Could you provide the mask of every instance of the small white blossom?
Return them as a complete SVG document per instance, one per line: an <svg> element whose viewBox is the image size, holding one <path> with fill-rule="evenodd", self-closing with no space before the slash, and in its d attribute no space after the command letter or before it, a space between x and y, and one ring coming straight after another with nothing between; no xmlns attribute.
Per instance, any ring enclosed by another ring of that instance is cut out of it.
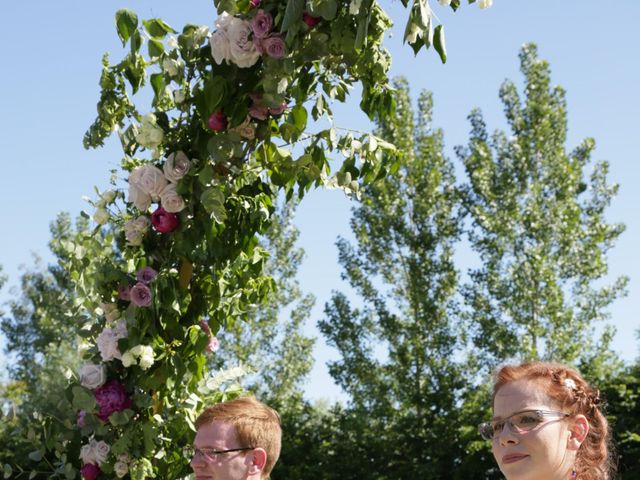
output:
<svg viewBox="0 0 640 480"><path fill-rule="evenodd" d="M493 2L493 0L479 0L478 4L480 9L486 9L492 6Z"/></svg>

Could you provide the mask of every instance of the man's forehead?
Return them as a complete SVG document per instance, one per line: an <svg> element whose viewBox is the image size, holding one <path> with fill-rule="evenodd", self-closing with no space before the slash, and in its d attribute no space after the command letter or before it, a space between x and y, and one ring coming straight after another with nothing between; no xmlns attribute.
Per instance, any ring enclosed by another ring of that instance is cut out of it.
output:
<svg viewBox="0 0 640 480"><path fill-rule="evenodd" d="M197 431L194 443L197 446L202 446L215 444L219 444L226 446L225 444L236 441L237 437L237 432L235 426L227 422L215 421L201 426Z"/></svg>

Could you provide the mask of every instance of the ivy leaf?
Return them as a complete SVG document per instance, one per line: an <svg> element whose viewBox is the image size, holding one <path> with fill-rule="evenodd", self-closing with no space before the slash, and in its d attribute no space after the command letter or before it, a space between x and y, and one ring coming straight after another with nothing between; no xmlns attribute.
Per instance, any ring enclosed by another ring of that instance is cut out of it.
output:
<svg viewBox="0 0 640 480"><path fill-rule="evenodd" d="M72 390L73 398L72 403L74 407L78 410L93 411L95 407L96 403L94 396L90 393L84 388L80 386L75 385Z"/></svg>
<svg viewBox="0 0 640 480"><path fill-rule="evenodd" d="M115 17L117 32L124 46L133 33L137 28L138 22L138 18L136 14L132 11L128 9L121 9L116 12Z"/></svg>
<svg viewBox="0 0 640 480"><path fill-rule="evenodd" d="M143 20L143 24L146 30L152 38L164 38L167 33L178 33L175 30L162 20L158 18L155 19Z"/></svg>
<svg viewBox="0 0 640 480"><path fill-rule="evenodd" d="M445 42L445 38L444 29L443 25L439 25L435 28L434 37L434 46L440 57L443 64L446 63L447 58Z"/></svg>

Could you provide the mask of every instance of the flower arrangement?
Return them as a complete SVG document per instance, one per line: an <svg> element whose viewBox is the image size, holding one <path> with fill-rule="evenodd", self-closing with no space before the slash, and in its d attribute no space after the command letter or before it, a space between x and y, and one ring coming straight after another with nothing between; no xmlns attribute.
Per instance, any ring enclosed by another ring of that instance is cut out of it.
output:
<svg viewBox="0 0 640 480"><path fill-rule="evenodd" d="M272 279L262 273L267 254L258 245L258 236L268 227L278 195L303 197L314 186L336 187L357 196L361 186L385 174L399 163L394 146L373 135L333 127L331 101L344 101L354 83L362 86L361 109L371 117L393 115L393 101L387 77L391 59L381 43L392 22L375 0L217 0L218 15L211 26L186 25L180 33L159 18L139 22L133 11L121 10L116 13L117 33L129 52L122 61L113 65L104 57L98 116L84 138L85 147L98 147L115 131L123 145L122 180L94 201L96 230L91 238L76 239L67 267L77 281L78 305L86 311L85 322L79 327L84 363L69 391L71 409L69 421L52 424L64 441L46 445L58 451L58 473L70 479L77 470L84 479L119 478L180 478L188 472L188 466L177 453L193 433L193 421L204 404L237 394L238 388L221 389L225 380L235 381L239 372L221 372L212 379L206 374L206 354L217 354L220 345L215 335L229 321L241 321L246 312L262 302L274 288ZM406 38L415 50L432 45L445 58L443 31L433 28L428 0L416 0L411 11ZM153 92L151 110L141 114L131 97L147 84ZM330 127L309 133L308 118L329 121ZM84 258L79 252L81 242L92 242L93 258ZM331 169L330 151L344 157L336 169ZM453 0L447 4L455 10L461 1Z"/></svg>

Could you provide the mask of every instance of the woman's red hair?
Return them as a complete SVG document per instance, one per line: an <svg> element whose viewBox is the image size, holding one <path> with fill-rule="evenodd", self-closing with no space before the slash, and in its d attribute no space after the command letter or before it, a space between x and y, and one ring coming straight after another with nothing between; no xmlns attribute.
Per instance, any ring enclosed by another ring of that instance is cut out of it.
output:
<svg viewBox="0 0 640 480"><path fill-rule="evenodd" d="M601 410L601 400L599 390L590 386L576 370L561 364L541 362L530 362L517 365L505 365L498 369L494 376L492 404L499 389L508 383L519 380L525 380L536 381L545 389L545 393L565 412L575 415L581 414L585 416L589 423L589 432L577 453L575 467L578 480L608 480L612 478L615 467L612 457L611 435L608 423Z"/></svg>

